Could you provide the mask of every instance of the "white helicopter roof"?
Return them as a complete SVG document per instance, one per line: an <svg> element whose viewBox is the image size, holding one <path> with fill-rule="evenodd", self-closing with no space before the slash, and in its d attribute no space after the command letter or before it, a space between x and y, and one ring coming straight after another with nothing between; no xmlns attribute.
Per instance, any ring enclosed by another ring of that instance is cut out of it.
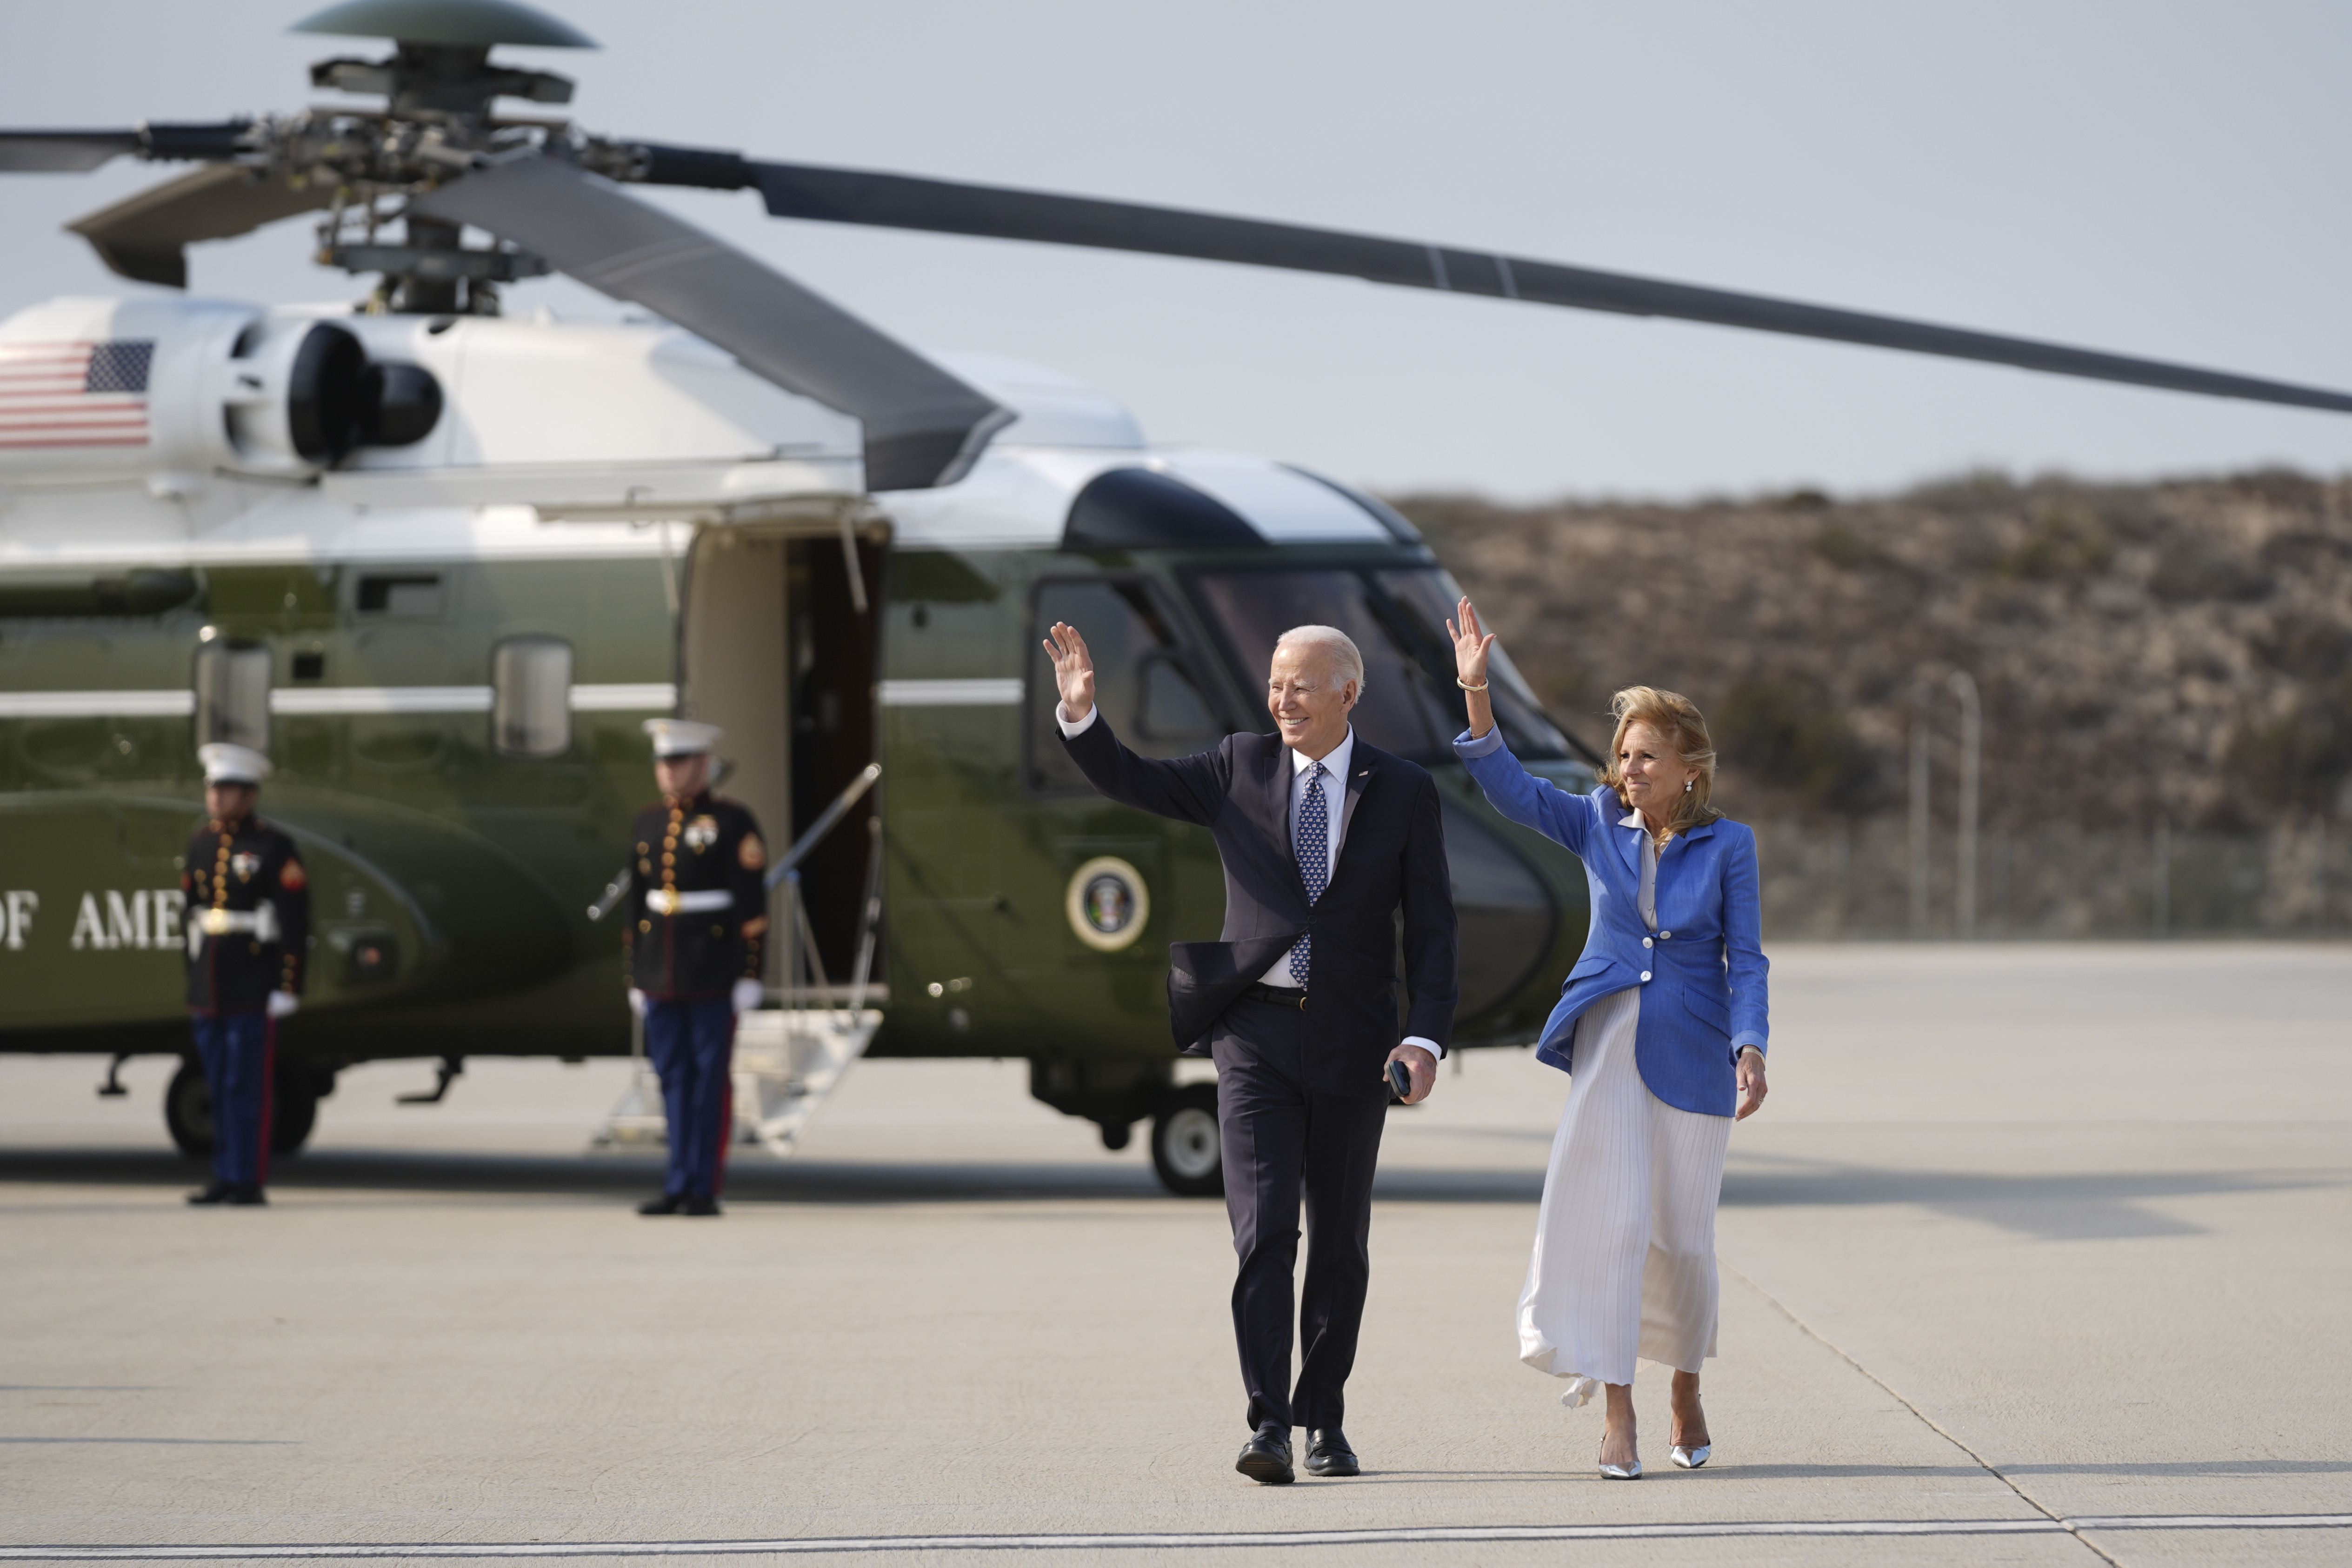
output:
<svg viewBox="0 0 2352 1568"><path fill-rule="evenodd" d="M1052 549L1062 543L1073 503L1088 484L1117 468L1139 468L1175 479L1219 502L1269 543L1390 543L1398 538L1366 505L1341 488L1300 469L1251 455L1181 447L1129 449L1007 446L992 443L965 479L950 488L886 493L875 499L894 522L896 542L904 549Z"/></svg>
<svg viewBox="0 0 2352 1568"><path fill-rule="evenodd" d="M352 314L348 306L268 308L222 300L57 299L0 321L0 373L57 378L46 357L131 354L122 386L95 379L103 366L79 356L55 399L65 409L17 419L110 422L101 444L62 444L45 427L0 431L0 563L138 562L636 553L662 549L649 522L748 521L776 504L853 505L859 492L856 422L757 377L719 349L668 323ZM1135 416L1110 395L1065 374L1003 355L940 352L934 359L1014 414L964 479L951 486L876 496L903 548L1050 550L1063 543L1076 497L1111 469L1142 469L1198 491L1270 543L1381 542L1396 536L1360 497L1300 470L1249 455L1150 445ZM299 460L261 426L262 446L243 448L223 435L222 409L279 398L292 347L320 322L352 334L372 362L421 366L436 378L446 403L429 434L401 446L362 446L337 463Z"/></svg>
<svg viewBox="0 0 2352 1568"><path fill-rule="evenodd" d="M1054 548L1062 542L1072 503L1087 485L1113 468L1138 468L1179 480L1218 501L1271 543L1390 542L1395 535L1348 491L1302 470L1255 456L1200 448L1150 446L1133 414L1108 395L1063 373L998 355L939 351L929 356L1016 414L962 480L940 489L889 492L877 498L894 523L902 548Z"/></svg>
<svg viewBox="0 0 2352 1568"><path fill-rule="evenodd" d="M1064 373L1009 356L968 351L925 351L927 356L1016 415L1014 421L994 435L993 446L1035 446L1133 450L1146 446L1143 429L1130 410L1103 391Z"/></svg>

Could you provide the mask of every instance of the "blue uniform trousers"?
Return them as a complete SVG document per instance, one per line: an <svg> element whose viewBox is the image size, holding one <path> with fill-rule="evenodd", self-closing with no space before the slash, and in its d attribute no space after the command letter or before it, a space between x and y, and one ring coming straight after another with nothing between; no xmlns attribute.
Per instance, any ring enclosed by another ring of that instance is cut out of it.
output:
<svg viewBox="0 0 2352 1568"><path fill-rule="evenodd" d="M264 1010L247 1012L192 1015L192 1027L211 1097L215 1175L220 1182L257 1187L267 1180L274 1048L274 1023Z"/></svg>
<svg viewBox="0 0 2352 1568"><path fill-rule="evenodd" d="M736 1017L729 996L648 999L644 1029L647 1053L661 1082L667 1131L667 1167L665 1190L669 1195L717 1196L723 1182L726 1149L731 1127L731 1059Z"/></svg>

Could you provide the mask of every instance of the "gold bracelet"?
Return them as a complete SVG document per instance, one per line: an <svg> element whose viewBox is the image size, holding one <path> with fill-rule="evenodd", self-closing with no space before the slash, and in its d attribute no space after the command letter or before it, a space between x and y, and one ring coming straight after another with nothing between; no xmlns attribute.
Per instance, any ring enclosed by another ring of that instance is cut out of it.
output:
<svg viewBox="0 0 2352 1568"><path fill-rule="evenodd" d="M1456 685L1465 691L1475 692L1482 692L1488 689L1490 682L1483 682L1476 686L1472 686L1464 681L1457 676Z"/></svg>

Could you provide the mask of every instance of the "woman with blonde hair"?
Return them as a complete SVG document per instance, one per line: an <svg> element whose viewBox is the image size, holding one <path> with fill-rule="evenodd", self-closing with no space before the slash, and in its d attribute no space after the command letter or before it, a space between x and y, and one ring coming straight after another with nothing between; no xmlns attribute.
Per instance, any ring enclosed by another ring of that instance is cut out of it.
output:
<svg viewBox="0 0 2352 1568"><path fill-rule="evenodd" d="M1538 1058L1572 1075L1569 1097L1553 1145L1517 1322L1523 1361L1569 1383L1561 1402L1574 1409L1606 1390L1600 1474L1622 1480L1641 1477L1631 1392L1637 1358L1672 1366L1673 1462L1687 1469L1706 1464L1712 1446L1698 1393L1703 1360L1715 1354L1718 1297L1713 1232L1730 1123L1757 1110L1766 1095L1767 963L1761 951L1754 834L1709 805L1716 759L1702 715L1685 696L1638 685L1614 694L1615 734L1601 784L1588 795L1570 795L1528 773L1505 746L1486 693L1492 644L1466 596L1451 624L1470 725L1454 748L1498 812L1565 845L1585 863L1591 895L1590 935L1539 1039Z"/></svg>

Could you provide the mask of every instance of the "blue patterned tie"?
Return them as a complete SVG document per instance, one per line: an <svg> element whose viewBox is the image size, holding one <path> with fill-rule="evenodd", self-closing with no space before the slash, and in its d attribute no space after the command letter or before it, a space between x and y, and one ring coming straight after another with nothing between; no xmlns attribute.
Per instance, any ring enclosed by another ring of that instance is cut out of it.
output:
<svg viewBox="0 0 2352 1568"><path fill-rule="evenodd" d="M1328 771L1319 761L1311 764L1307 776L1306 794L1300 806L1296 839L1296 855L1310 908L1319 900L1328 879L1328 805L1321 782ZM1289 952L1288 964L1292 979L1302 988L1307 986L1311 956L1311 933L1301 936Z"/></svg>

